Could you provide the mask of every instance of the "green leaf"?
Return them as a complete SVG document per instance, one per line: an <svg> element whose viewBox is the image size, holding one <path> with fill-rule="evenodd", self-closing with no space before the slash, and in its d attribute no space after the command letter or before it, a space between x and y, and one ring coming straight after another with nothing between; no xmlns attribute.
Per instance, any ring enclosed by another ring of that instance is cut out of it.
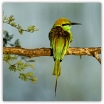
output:
<svg viewBox="0 0 104 104"><path fill-rule="evenodd" d="M27 74L21 73L20 73L19 77L21 80L28 81L28 79L26 75Z"/></svg>
<svg viewBox="0 0 104 104"><path fill-rule="evenodd" d="M35 77L31 79L30 80L35 84L37 83L35 82L39 79Z"/></svg>
<svg viewBox="0 0 104 104"><path fill-rule="evenodd" d="M28 32L32 32L33 34L33 32L38 30L37 27L36 29L34 25L30 25L32 26L28 26L27 29Z"/></svg>
<svg viewBox="0 0 104 104"><path fill-rule="evenodd" d="M23 28L18 24L17 27L19 29Z"/></svg>
<svg viewBox="0 0 104 104"><path fill-rule="evenodd" d="M4 22L6 20L8 20L7 16L4 16L3 18Z"/></svg>
<svg viewBox="0 0 104 104"><path fill-rule="evenodd" d="M3 39L3 46L6 46L7 45L7 41L4 37Z"/></svg>
<svg viewBox="0 0 104 104"><path fill-rule="evenodd" d="M26 69L26 68L30 66L26 63L20 62L22 61L18 61L16 62L17 68L19 71Z"/></svg>
<svg viewBox="0 0 104 104"><path fill-rule="evenodd" d="M35 75L31 72L29 72L25 74L24 73L20 73L19 78L23 80L23 81L27 81L30 80L31 82L36 83L36 81L39 79L33 76Z"/></svg>
<svg viewBox="0 0 104 104"><path fill-rule="evenodd" d="M10 25L14 27L18 26L17 25L15 22L11 22Z"/></svg>
<svg viewBox="0 0 104 104"><path fill-rule="evenodd" d="M9 15L11 16L8 18L8 22L9 24L16 19L14 17L13 15Z"/></svg>
<svg viewBox="0 0 104 104"><path fill-rule="evenodd" d="M12 61L17 59L18 58L14 55L6 54L4 54L3 60L7 62Z"/></svg>
<svg viewBox="0 0 104 104"><path fill-rule="evenodd" d="M18 30L21 35L23 34L23 29L21 28L19 29Z"/></svg>
<svg viewBox="0 0 104 104"><path fill-rule="evenodd" d="M29 72L25 74L29 77L33 77L35 75L31 72Z"/></svg>
<svg viewBox="0 0 104 104"><path fill-rule="evenodd" d="M27 29L28 32L33 32L34 31L34 27L36 26L31 26L27 27Z"/></svg>
<svg viewBox="0 0 104 104"><path fill-rule="evenodd" d="M20 43L19 39L17 39L14 44L16 47L20 47L21 46Z"/></svg>
<svg viewBox="0 0 104 104"><path fill-rule="evenodd" d="M37 83L35 82L39 79L33 76L35 75L31 72L28 72L26 75L30 81L34 82L32 83Z"/></svg>
<svg viewBox="0 0 104 104"><path fill-rule="evenodd" d="M35 60L28 60L25 62L35 62Z"/></svg>
<svg viewBox="0 0 104 104"><path fill-rule="evenodd" d="M34 64L30 64L29 63L30 67L34 69Z"/></svg>
<svg viewBox="0 0 104 104"><path fill-rule="evenodd" d="M22 28L18 23L18 26L17 27L20 34L23 34L23 29Z"/></svg>
<svg viewBox="0 0 104 104"><path fill-rule="evenodd" d="M17 71L16 66L14 63L12 66L11 64L9 68L10 70L11 71L17 72L15 71Z"/></svg>
<svg viewBox="0 0 104 104"><path fill-rule="evenodd" d="M9 33L7 31L3 30L3 35L4 37L3 38L8 41L10 41L13 37L13 35L9 35Z"/></svg>

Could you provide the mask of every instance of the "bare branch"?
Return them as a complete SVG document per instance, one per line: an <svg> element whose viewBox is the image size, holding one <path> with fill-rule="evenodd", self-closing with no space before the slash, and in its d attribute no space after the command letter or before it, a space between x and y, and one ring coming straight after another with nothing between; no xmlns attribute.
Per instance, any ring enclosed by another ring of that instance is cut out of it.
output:
<svg viewBox="0 0 104 104"><path fill-rule="evenodd" d="M25 56L32 58L32 57L47 56L52 56L52 52L50 48L41 48L31 49L27 49L19 47L3 47L3 54L14 54L18 55ZM99 56L97 55L100 54L101 54L101 47L83 48L75 47L73 48L71 47L67 50L66 55L79 55L81 57L83 55L94 56L101 64L101 60Z"/></svg>

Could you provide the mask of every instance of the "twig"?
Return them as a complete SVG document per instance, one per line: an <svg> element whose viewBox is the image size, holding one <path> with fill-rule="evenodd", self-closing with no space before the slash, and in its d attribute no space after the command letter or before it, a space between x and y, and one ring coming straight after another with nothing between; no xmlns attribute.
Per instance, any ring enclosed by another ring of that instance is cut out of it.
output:
<svg viewBox="0 0 104 104"><path fill-rule="evenodd" d="M97 52L94 52L94 56L99 62L101 65L101 61L100 57L99 57Z"/></svg>

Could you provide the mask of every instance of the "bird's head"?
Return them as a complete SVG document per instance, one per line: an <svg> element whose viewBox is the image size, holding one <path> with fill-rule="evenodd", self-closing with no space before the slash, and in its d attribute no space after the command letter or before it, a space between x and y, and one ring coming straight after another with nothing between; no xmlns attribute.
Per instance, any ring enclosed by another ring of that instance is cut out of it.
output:
<svg viewBox="0 0 104 104"><path fill-rule="evenodd" d="M53 27L60 26L66 31L70 30L73 24L74 25L82 25L80 23L76 23L72 22L66 18L60 18L55 22Z"/></svg>

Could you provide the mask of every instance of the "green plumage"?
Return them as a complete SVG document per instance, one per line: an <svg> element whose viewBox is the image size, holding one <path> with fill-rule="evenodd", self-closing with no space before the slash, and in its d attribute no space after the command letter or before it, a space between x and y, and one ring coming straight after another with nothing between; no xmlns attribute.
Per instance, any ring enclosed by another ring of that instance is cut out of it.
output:
<svg viewBox="0 0 104 104"><path fill-rule="evenodd" d="M63 27L57 26L53 28L52 28L49 34L50 44L51 47L53 51L53 57L55 61L53 75L57 75L56 76L57 79L58 77L59 76L61 72L60 63L62 60L69 46L71 41L72 41L72 37L71 33L70 33L66 31L63 30L65 29L61 28ZM58 63L60 64L57 64ZM56 70L58 71L55 71Z"/></svg>
<svg viewBox="0 0 104 104"><path fill-rule="evenodd" d="M55 61L54 66L53 75L56 75L56 80L55 89L55 93L56 95L57 81L59 75L60 77L61 71L61 65L60 65L62 60L63 60L64 57L68 48L69 48L70 44L72 41L72 34L70 30L72 25L82 25L79 23L72 23L66 18L59 18L54 24L52 29L51 30L49 34L50 46L52 48L54 61Z"/></svg>
<svg viewBox="0 0 104 104"><path fill-rule="evenodd" d="M53 75L56 75L56 83L59 75L60 77L61 72L61 68L60 63L64 57L65 54L69 46L71 41L72 41L72 36L71 32L69 32L65 30L63 30L65 29L61 27L63 26L54 26L51 30L49 34L50 46L52 48L53 52L53 57L55 62L54 65ZM56 91L56 86L55 88L55 93ZM56 85L57 87L57 82Z"/></svg>

